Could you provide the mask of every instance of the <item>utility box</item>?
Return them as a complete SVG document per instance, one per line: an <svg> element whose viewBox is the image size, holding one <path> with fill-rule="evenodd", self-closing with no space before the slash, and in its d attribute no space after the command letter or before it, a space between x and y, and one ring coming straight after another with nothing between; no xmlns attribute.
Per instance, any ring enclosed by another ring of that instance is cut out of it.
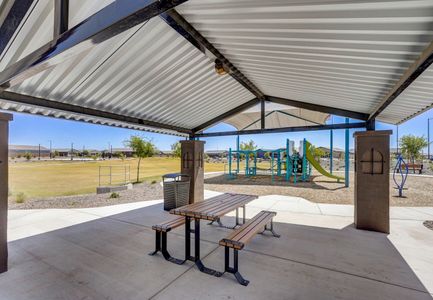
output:
<svg viewBox="0 0 433 300"><path fill-rule="evenodd" d="M390 227L389 189L390 151L390 140L391 130L385 131L374 131L358 132L354 133L355 143L355 210L355 225L357 229L361 229L389 233Z"/></svg>
<svg viewBox="0 0 433 300"><path fill-rule="evenodd" d="M190 182L190 177L185 174L175 173L163 175L163 184L164 206L164 210L168 211L175 208L189 204Z"/></svg>

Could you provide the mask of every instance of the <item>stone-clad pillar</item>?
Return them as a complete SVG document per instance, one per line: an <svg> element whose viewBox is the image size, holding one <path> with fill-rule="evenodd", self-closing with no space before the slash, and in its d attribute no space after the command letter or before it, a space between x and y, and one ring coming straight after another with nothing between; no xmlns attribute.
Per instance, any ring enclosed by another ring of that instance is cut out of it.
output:
<svg viewBox="0 0 433 300"><path fill-rule="evenodd" d="M7 271L8 265L7 233L7 223L8 201L8 137L9 121L13 120L11 114L0 113L0 273Z"/></svg>
<svg viewBox="0 0 433 300"><path fill-rule="evenodd" d="M356 228L361 229L389 233L390 228L389 225L390 221L389 212L389 194L390 150L390 140L391 130L385 131L374 131L358 132L354 133L355 141L355 224Z"/></svg>
<svg viewBox="0 0 433 300"><path fill-rule="evenodd" d="M204 147L205 141L185 140L181 142L181 173L189 175L191 180L190 185L190 196L189 203L193 203L203 201L204 197Z"/></svg>

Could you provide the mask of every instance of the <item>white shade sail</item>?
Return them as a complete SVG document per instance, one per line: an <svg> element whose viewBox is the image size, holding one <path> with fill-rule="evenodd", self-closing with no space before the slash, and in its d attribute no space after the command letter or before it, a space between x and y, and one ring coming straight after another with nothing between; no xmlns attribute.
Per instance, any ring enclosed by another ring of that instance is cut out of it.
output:
<svg viewBox="0 0 433 300"><path fill-rule="evenodd" d="M329 114L322 113L309 110L292 107L274 103L267 103L265 109L265 122L266 128L271 128L294 127L302 126L321 125L325 124L330 116ZM261 124L260 120L261 116L261 112L260 105L257 105L223 121L233 126L238 130L261 129Z"/></svg>

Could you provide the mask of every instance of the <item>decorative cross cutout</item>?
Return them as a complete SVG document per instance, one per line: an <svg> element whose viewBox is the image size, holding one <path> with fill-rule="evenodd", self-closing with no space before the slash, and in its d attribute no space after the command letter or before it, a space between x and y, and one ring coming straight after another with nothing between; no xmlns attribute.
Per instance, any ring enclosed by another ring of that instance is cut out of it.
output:
<svg viewBox="0 0 433 300"><path fill-rule="evenodd" d="M373 148L371 148L371 150L367 152L367 151L363 154L361 162L361 168L363 173L366 174L372 174L370 175L379 174L383 174L384 172L384 163L383 154Z"/></svg>

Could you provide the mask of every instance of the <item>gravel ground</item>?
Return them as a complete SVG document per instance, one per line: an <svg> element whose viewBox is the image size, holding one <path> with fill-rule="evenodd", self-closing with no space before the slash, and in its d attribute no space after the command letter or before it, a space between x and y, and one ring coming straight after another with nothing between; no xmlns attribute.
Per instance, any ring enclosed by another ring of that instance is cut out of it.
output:
<svg viewBox="0 0 433 300"><path fill-rule="evenodd" d="M105 206L126 203L142 201L162 199L163 197L163 189L159 183L154 184L145 183L135 184L133 189L119 192L120 198L110 198L110 193L104 194L91 194L70 196L54 197L39 199L26 199L25 202L20 204L15 202L14 199L9 199L9 209L34 209L57 208L81 208Z"/></svg>
<svg viewBox="0 0 433 300"><path fill-rule="evenodd" d="M237 179L229 180L224 175L218 174L206 175L205 184L205 189L221 192L228 192L252 194L260 196L273 194L295 196L302 197L313 202L321 203L342 204L353 204L353 197L354 193L353 184L353 173L349 188L345 188L343 183L338 183L324 176L313 175L311 182L288 183L282 180L276 180L274 184L271 184L270 176L259 176L247 178L241 175ZM103 194L99 195L93 194L32 199L26 199L24 203L16 203L12 197L9 201L9 209L33 209L56 208L80 208L104 206L141 201L163 199L163 191L160 184L141 183L136 185L130 190L119 192L120 198L110 198L110 194ZM406 183L407 189L403 191L404 197L400 198L396 196L398 192L394 187L394 184L391 178L390 191L390 202L392 206L433 206L433 178L429 177L409 176Z"/></svg>
<svg viewBox="0 0 433 300"><path fill-rule="evenodd" d="M301 197L313 202L320 203L343 204L354 204L353 172L351 175L349 188L344 188L344 182L340 183L323 176L313 175L311 182L288 183L282 180L276 181L272 185L270 176L259 176L246 178L241 174L237 179L231 180L227 179L225 175L218 175L208 176L205 180L205 189L221 192L228 192L252 194L260 196L273 194L295 196ZM393 187L396 186L390 177L390 204L393 206L433 206L433 178L429 177L409 176L404 187L408 189L403 191L403 198L397 197L399 191Z"/></svg>

